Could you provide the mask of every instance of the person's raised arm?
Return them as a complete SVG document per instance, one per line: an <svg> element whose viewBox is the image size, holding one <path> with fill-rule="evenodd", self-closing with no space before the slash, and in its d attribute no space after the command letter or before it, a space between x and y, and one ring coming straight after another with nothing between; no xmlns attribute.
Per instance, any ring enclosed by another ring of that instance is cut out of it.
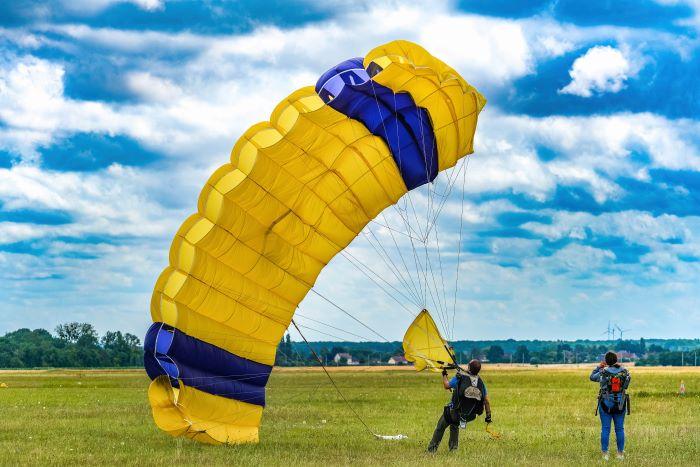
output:
<svg viewBox="0 0 700 467"><path fill-rule="evenodd" d="M601 362L597 367L595 367L590 376L590 380L596 382L600 382L601 378L601 377L600 373L605 366L605 362Z"/></svg>
<svg viewBox="0 0 700 467"><path fill-rule="evenodd" d="M442 379L443 385L446 390L450 390L451 388L450 382L448 378L448 374L446 370L443 369L442 374Z"/></svg>

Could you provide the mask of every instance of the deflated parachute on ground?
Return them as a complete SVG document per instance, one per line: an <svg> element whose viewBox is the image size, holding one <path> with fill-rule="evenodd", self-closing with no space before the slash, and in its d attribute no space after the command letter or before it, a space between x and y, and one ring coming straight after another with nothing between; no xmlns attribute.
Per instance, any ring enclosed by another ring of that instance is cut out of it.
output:
<svg viewBox="0 0 700 467"><path fill-rule="evenodd" d="M403 343L404 354L406 359L414 364L415 370L420 371L427 368L433 371L440 371L445 368L450 367L456 364L454 357L448 343L442 337L436 324L428 311L424 309L419 314L414 320L407 330L404 336Z"/></svg>
<svg viewBox="0 0 700 467"><path fill-rule="evenodd" d="M200 194L197 212L184 222L172 242L168 266L157 280L150 305L153 323L145 338L145 367L152 380L149 397L156 424L168 433L210 443L257 442L268 377L274 363L276 348L298 305L315 282L323 267L358 235L365 225L409 190L434 180L438 172L454 166L461 157L471 153L477 117L486 100L451 68L414 43L397 41L373 49L365 58L346 60L324 74L316 86L296 90L275 108L269 121L254 125L235 143L229 162L214 172Z"/></svg>

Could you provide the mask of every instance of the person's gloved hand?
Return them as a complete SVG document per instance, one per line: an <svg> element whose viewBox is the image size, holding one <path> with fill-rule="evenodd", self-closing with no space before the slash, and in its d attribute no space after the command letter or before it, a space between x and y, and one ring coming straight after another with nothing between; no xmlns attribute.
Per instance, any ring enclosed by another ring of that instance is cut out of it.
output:
<svg viewBox="0 0 700 467"><path fill-rule="evenodd" d="M442 371L442 375L445 376L447 376L448 375L447 370L443 369Z"/></svg>
<svg viewBox="0 0 700 467"><path fill-rule="evenodd" d="M485 418L485 422L488 424L492 423L492 419L491 414L487 414Z"/></svg>

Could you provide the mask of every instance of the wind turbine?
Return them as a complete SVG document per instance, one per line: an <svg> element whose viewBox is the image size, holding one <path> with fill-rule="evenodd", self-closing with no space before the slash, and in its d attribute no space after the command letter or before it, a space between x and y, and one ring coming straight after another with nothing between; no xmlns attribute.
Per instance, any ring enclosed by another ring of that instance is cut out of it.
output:
<svg viewBox="0 0 700 467"><path fill-rule="evenodd" d="M616 322L615 327L618 329L620 338L618 339L622 340L623 338L623 333L632 330L630 329L622 329Z"/></svg>
<svg viewBox="0 0 700 467"><path fill-rule="evenodd" d="M606 331L600 334L603 335L607 335L607 338L610 342L610 340L614 340L615 330L610 321L609 320Z"/></svg>

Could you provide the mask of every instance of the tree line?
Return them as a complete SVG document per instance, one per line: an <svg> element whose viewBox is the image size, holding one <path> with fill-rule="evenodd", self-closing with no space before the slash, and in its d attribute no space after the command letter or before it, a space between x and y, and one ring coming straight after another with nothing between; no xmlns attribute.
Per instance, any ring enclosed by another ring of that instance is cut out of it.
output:
<svg viewBox="0 0 700 467"><path fill-rule="evenodd" d="M638 365L659 365L688 366L697 365L697 356L700 352L700 343L696 340L661 340L655 339L653 344L648 344L645 338L635 340L562 342L564 341L525 341L520 343L513 340L502 341L498 343L488 342L455 342L453 346L457 360L461 363L465 363L474 358L493 363L549 364L560 363L590 363L599 362L608 350L617 351L622 362L634 361ZM333 359L340 354L351 354L353 361L361 365L385 365L390 357L403 354L400 342L389 343L361 342L312 342L311 346L326 365L347 364L345 357L337 362ZM292 342L288 334L278 348L276 366L311 366L318 365L317 359L304 343Z"/></svg>
<svg viewBox="0 0 700 467"><path fill-rule="evenodd" d="M73 322L57 326L53 334L43 329L20 329L0 337L0 368L77 367L141 367L143 363L143 349L139 338L133 334L110 330L100 337L92 324ZM458 362L463 363L475 358L494 363L514 363L537 364L562 363L590 363L599 361L608 349L620 352L622 362L632 360L638 365L657 365L690 366L698 364L697 356L700 352L700 341L684 339L654 340L650 343L643 338L638 340L596 341L516 341L511 339L500 341L458 341L453 343ZM310 342L315 354L302 342L293 342L287 333L278 346L275 364L279 366L319 366L318 356L325 365L348 365L347 357L342 356L336 360L337 355L350 354L354 363L362 365L385 365L392 356L403 356L401 342Z"/></svg>
<svg viewBox="0 0 700 467"><path fill-rule="evenodd" d="M57 326L54 335L44 329L31 330L23 328L0 337L0 368L76 367L88 368L93 367L138 367L143 365L143 351L139 338L133 334L110 330L100 337L92 324L72 322Z"/></svg>

